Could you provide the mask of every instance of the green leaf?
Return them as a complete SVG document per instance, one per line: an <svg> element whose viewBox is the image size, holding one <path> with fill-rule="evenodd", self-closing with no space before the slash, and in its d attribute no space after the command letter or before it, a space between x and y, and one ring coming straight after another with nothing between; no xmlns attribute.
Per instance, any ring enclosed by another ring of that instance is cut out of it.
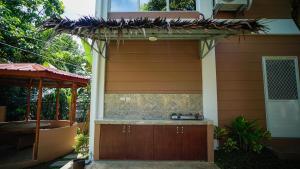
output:
<svg viewBox="0 0 300 169"><path fill-rule="evenodd" d="M43 66L50 68L51 68L58 69L50 63L45 61L43 64Z"/></svg>
<svg viewBox="0 0 300 169"><path fill-rule="evenodd" d="M85 52L85 56L87 61L91 66L92 64L92 48L91 46L86 39L81 38L81 41Z"/></svg>

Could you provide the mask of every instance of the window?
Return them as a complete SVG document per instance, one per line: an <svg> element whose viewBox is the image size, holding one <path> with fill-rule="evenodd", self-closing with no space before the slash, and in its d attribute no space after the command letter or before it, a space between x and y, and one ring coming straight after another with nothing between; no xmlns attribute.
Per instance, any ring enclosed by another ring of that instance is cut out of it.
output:
<svg viewBox="0 0 300 169"><path fill-rule="evenodd" d="M116 12L133 12L138 11L139 7L138 6L138 1L136 0L112 0L110 1L111 3L111 10L109 11Z"/></svg>
<svg viewBox="0 0 300 169"><path fill-rule="evenodd" d="M268 92L268 98L272 100L297 100L298 98L297 83L296 72L295 61L291 59L287 59L277 60L273 59L275 60L267 60L265 61L267 82Z"/></svg>
<svg viewBox="0 0 300 169"><path fill-rule="evenodd" d="M192 11L196 10L196 0L170 0L170 10L175 11Z"/></svg>
<svg viewBox="0 0 300 169"><path fill-rule="evenodd" d="M111 10L109 11L116 12L128 12L147 11L192 11L196 10L196 0L111 0Z"/></svg>
<svg viewBox="0 0 300 169"><path fill-rule="evenodd" d="M167 9L167 1L165 0L140 0L140 10L143 11L166 11Z"/></svg>

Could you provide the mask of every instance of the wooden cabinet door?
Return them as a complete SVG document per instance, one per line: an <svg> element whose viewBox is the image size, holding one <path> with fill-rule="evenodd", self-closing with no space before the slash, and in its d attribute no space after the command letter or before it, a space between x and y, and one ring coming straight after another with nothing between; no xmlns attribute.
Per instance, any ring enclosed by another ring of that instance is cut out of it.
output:
<svg viewBox="0 0 300 169"><path fill-rule="evenodd" d="M126 146L127 148L126 141L126 130L125 125L109 125L103 124L105 125L101 125L100 132L100 136L99 155L100 159L125 159L126 157Z"/></svg>
<svg viewBox="0 0 300 169"><path fill-rule="evenodd" d="M192 126L186 125L188 126L183 126L182 139L182 143L181 160L207 160L207 136L206 131L207 133L206 126Z"/></svg>
<svg viewBox="0 0 300 169"><path fill-rule="evenodd" d="M163 126L154 126L154 160L180 160L181 140L181 136L177 131L177 126L167 125Z"/></svg>
<svg viewBox="0 0 300 169"><path fill-rule="evenodd" d="M131 125L127 126L127 144L126 142L127 148L127 159L132 160L153 160L153 126L149 125Z"/></svg>

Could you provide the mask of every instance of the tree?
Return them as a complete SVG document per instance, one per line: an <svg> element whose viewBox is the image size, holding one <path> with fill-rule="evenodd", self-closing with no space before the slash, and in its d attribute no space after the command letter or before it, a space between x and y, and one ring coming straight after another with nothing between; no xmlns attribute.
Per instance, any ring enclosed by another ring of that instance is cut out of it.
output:
<svg viewBox="0 0 300 169"><path fill-rule="evenodd" d="M60 35L52 38L53 32L50 30L44 31L40 30L40 24L48 18L54 15L59 15L63 13L63 5L61 0L0 0L0 63L5 63L10 62L17 63L22 62L26 63L27 62L43 64L47 66L53 65L56 68L70 72L85 75L89 75L89 69L86 69L87 62L83 51L72 37L68 35ZM3 93L0 97L0 105L6 105L7 107L8 120L22 120L24 117L26 101L26 90L23 88L0 88L0 93ZM62 113L67 112L68 107L66 101L67 98L70 93L69 89L61 91L61 104L63 108ZM44 100L50 107L55 97L55 91L48 90L44 95ZM81 89L78 94L80 99L88 103L89 99L89 90L85 89ZM44 110L45 119L53 119L55 110L54 112L44 104ZM33 107L37 105L36 104L32 103L32 110L37 110ZM11 46L17 47L25 50L16 49ZM37 92L33 89L33 93ZM4 44L12 45L8 46ZM29 53L33 52L37 54Z"/></svg>
<svg viewBox="0 0 300 169"><path fill-rule="evenodd" d="M47 31L43 32L39 31L39 25L47 18L53 15L59 15L63 13L63 3L59 0L0 0L0 42L4 43L20 48L40 54L41 50L45 44L44 40L47 40L52 31ZM43 63L43 58L39 56L32 54L28 52L13 48L3 44L0 44L0 62L28 62ZM42 40L40 41L34 39L36 39Z"/></svg>
<svg viewBox="0 0 300 169"><path fill-rule="evenodd" d="M85 67L86 63L85 56L84 52L80 48L78 44L71 36L66 34L62 34L53 38L53 39L46 44L44 50L41 51L41 53L44 57L44 64L48 64L52 65L61 70L84 75L87 75L88 72L85 71Z"/></svg>
<svg viewBox="0 0 300 169"><path fill-rule="evenodd" d="M170 10L176 10L183 11L196 10L196 4L195 0L170 0Z"/></svg>
<svg viewBox="0 0 300 169"><path fill-rule="evenodd" d="M169 3L170 9L171 10L175 10L184 11L191 10L195 10L196 4L195 0L170 0L170 5ZM165 11L166 9L166 0L151 0L147 3L143 5L142 10L147 11Z"/></svg>
<svg viewBox="0 0 300 169"><path fill-rule="evenodd" d="M166 9L166 0L150 0L148 3L144 4L144 6L142 8L143 11L165 11Z"/></svg>

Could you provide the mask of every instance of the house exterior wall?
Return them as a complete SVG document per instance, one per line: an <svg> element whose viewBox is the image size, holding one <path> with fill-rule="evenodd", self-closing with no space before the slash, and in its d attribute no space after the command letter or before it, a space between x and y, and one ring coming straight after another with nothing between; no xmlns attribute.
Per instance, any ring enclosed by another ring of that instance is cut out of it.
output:
<svg viewBox="0 0 300 169"><path fill-rule="evenodd" d="M205 117L214 120L214 124L223 126L230 124L231 120L240 115L243 115L250 119L258 119L261 125L266 127L266 116L264 99L262 63L262 56L299 56L300 34L292 20L290 13L291 9L289 0L253 0L253 4L250 10L243 14L239 14L224 12L219 12L215 17L216 19L265 18L269 19L266 23L270 29L269 33L262 36L256 35L241 37L235 37L220 41L216 47L210 53L206 58L200 60L198 55L199 51L196 46L197 42L187 41L158 41L154 42L144 41L130 41L120 42L119 49L115 42L111 42L106 61L107 62L105 86L101 85L97 86L104 77L102 62L96 59L92 62L97 66L93 72L94 85L92 85L92 96L91 114L90 151L93 155L94 144L99 138L99 128L94 129L94 120L103 117L110 107L115 107L107 104L110 97L118 97L120 101L126 102L128 96L131 98L130 94L135 94L134 98L141 96L156 94L167 95L177 94L198 95L202 95L201 101ZM96 17L113 18L127 18L147 16L152 18L160 15L156 12L143 13L137 12L134 13L130 12L114 13L108 12L109 0L97 0ZM197 0L197 11L203 13L207 19L212 16L213 6L212 0ZM194 13L183 13L178 12L182 18L193 18L198 16ZM174 18L176 12L167 13L162 15L166 17ZM171 43L181 44L171 49L168 48ZM104 94L101 90L105 90L105 101L102 99ZM189 53L181 52L189 48ZM179 57L184 56L184 61ZM95 144L95 149L98 149L97 144ZM137 50L141 54L136 54ZM94 138L94 130L96 134Z"/></svg>
<svg viewBox="0 0 300 169"><path fill-rule="evenodd" d="M176 94L180 93L199 94L202 92L201 61L198 50L198 41L158 41L154 42L146 41L125 41L123 44L121 41L118 47L117 43L112 41L109 46L107 63L106 78L106 85L105 89L106 93L163 93Z"/></svg>
<svg viewBox="0 0 300 169"><path fill-rule="evenodd" d="M220 12L214 17L218 19L222 18L229 19L229 18L234 19L241 18L245 18L249 19L250 18L254 19L259 18L278 19L287 19L291 18L291 1L289 0L253 0L252 6L251 7L249 11L245 11L244 14L235 15L237 14L230 12Z"/></svg>
<svg viewBox="0 0 300 169"><path fill-rule="evenodd" d="M256 36L236 37L223 40L216 46L216 60L217 82L218 101L219 125L223 126L225 125L229 125L232 120L237 116L242 115L249 119L257 119L262 126L266 127L266 115L265 106L264 89L262 65L262 56L300 56L300 36Z"/></svg>
<svg viewBox="0 0 300 169"><path fill-rule="evenodd" d="M198 51L198 41L158 41L154 42L146 41L135 41L126 41L118 45L115 41L110 41L108 52L107 67L106 71L104 117L109 118L134 119L169 119L170 114L175 113L202 112L202 76L201 60Z"/></svg>

